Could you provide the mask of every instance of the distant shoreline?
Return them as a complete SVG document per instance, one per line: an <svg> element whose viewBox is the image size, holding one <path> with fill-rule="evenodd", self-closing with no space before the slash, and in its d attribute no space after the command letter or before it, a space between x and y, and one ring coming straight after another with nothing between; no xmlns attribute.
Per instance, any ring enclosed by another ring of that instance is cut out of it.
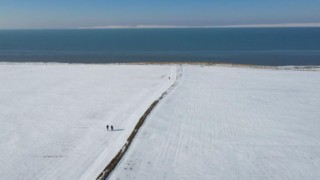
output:
<svg viewBox="0 0 320 180"><path fill-rule="evenodd" d="M311 71L320 71L320 66L318 65L297 65L275 66L256 65L248 64L244 64L228 63L206 62L139 62L117 63L77 63L55 62L0 62L0 65L27 65L25 64L32 65L85 65L89 66L104 65L180 65L207 66L217 66L238 67L243 67L260 69L264 69L285 70L292 70Z"/></svg>
<svg viewBox="0 0 320 180"><path fill-rule="evenodd" d="M98 27L100 26L94 27L86 27L74 28L77 29L201 29L201 28L205 29L207 28L208 29L213 28L211 29L220 28L318 28L320 27L320 23L312 23L308 24L270 24L244 25L216 26L104 26Z"/></svg>
<svg viewBox="0 0 320 180"><path fill-rule="evenodd" d="M229 26L231 27L226 26L223 26L219 27L177 27L167 28L163 27L149 28L137 28L133 27L123 28L44 28L38 29L34 28L26 29L0 29L0 31L59 31L78 30L126 30L154 30L159 29L163 30L181 29L283 29L299 29L308 28L313 29L311 28L319 29L320 27L320 26L286 26L288 27L282 26L256 26Z"/></svg>
<svg viewBox="0 0 320 180"><path fill-rule="evenodd" d="M231 25L209 26L181 26L159 25L135 25L129 26L131 25L125 26L118 25L102 26L83 27L61 28L23 28L19 29L11 28L4 28L0 29L0 31L5 30L98 30L119 29L221 29L246 28L320 28L320 23L286 23L282 24L253 24L235 25Z"/></svg>

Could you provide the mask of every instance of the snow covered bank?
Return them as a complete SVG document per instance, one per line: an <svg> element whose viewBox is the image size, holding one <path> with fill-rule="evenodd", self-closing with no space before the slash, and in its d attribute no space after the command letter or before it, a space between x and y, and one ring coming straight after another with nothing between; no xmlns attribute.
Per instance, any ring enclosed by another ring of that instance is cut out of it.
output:
<svg viewBox="0 0 320 180"><path fill-rule="evenodd" d="M254 179L320 179L320 174L320 92L320 71L304 71L282 70L223 67L204 67L186 66L183 71L183 75L180 83L152 112L119 165L109 179Z"/></svg>
<svg viewBox="0 0 320 180"><path fill-rule="evenodd" d="M49 65L43 64L0 64L0 118L1 122L0 131L0 179L95 179L123 145L132 130L141 116L154 100L158 98L175 80L176 66L146 66L124 65L73 65L53 64ZM114 125L116 131L108 132L105 127L107 123Z"/></svg>

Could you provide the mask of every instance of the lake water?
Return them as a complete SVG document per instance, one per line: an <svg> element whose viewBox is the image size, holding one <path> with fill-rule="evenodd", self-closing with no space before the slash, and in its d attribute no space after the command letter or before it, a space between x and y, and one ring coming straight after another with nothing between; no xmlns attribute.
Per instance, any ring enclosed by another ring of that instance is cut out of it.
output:
<svg viewBox="0 0 320 180"><path fill-rule="evenodd" d="M116 29L94 30L0 30L0 61L5 62L56 62L79 63L108 63L127 62L156 61L165 62L170 61L215 62L245 64L268 65L320 65L320 28L223 28L191 29Z"/></svg>

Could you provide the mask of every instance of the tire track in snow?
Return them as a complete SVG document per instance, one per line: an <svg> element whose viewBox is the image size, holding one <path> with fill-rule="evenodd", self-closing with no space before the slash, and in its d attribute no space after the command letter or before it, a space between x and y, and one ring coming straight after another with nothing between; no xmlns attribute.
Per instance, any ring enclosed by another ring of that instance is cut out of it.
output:
<svg viewBox="0 0 320 180"><path fill-rule="evenodd" d="M126 143L124 145L116 155L110 162L106 167L99 175L97 178L97 180L103 180L107 178L112 172L125 154L126 152L129 148L134 138L143 124L146 119L151 112L156 106L167 94L173 90L175 86L177 86L182 75L182 66L180 65L177 70L175 82L156 100L152 103L139 120L132 132L128 138Z"/></svg>

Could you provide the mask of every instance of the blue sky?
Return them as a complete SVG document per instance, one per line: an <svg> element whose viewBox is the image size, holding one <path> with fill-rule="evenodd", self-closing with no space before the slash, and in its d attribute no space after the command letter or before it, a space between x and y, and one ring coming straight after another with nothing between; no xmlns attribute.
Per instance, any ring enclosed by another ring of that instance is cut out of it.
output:
<svg viewBox="0 0 320 180"><path fill-rule="evenodd" d="M115 25L120 26L151 25L188 26L220 26L231 25L254 24L302 23L320 23L320 0L0 0L0 29L52 28L67 28L90 27Z"/></svg>

